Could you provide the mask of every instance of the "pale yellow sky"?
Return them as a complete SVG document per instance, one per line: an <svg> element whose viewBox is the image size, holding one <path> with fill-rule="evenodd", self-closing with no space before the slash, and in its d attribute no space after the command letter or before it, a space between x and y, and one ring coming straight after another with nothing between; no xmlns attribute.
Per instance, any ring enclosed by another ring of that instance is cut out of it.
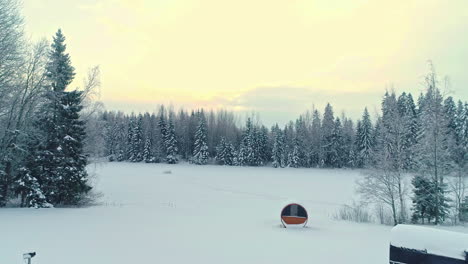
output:
<svg viewBox="0 0 468 264"><path fill-rule="evenodd" d="M109 109L152 111L159 103L172 104L176 107L194 108L199 107L233 109L237 111L258 111L265 123L271 124L274 119L283 123L315 105L321 109L328 100L334 104L337 112L344 111L356 118L366 104L372 109L379 109L379 100L385 89L393 84L397 91L407 90L417 94L421 89L422 77L427 70L427 60L432 59L440 73L451 76L453 96L468 100L468 75L465 71L468 60L467 30L468 26L468 2L464 0L437 1L431 0L404 1L324 0L118 0L23 0L27 33L33 39L44 37L50 38L60 26L67 38L68 47L78 74L74 86L80 85L87 68L99 63L102 73L102 99Z"/></svg>

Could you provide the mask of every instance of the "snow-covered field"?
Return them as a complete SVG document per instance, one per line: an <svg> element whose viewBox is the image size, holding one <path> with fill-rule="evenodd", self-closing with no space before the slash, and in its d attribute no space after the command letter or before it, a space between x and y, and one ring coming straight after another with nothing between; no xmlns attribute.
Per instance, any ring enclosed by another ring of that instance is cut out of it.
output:
<svg viewBox="0 0 468 264"><path fill-rule="evenodd" d="M96 173L96 190L102 192L101 205L85 208L26 209L10 208L0 210L0 264L22 263L21 254L28 251L38 251L33 263L46 264L167 263L289 263L296 261L311 263L354 263L365 264L388 263L388 251L391 227L371 224L360 224L333 220L332 216L341 204L348 203L353 199L355 180L360 176L358 171L349 170L301 169L284 169L210 166L114 163L100 163L89 167L90 172ZM308 211L310 219L306 229L280 229L280 211L289 200L300 201Z"/></svg>

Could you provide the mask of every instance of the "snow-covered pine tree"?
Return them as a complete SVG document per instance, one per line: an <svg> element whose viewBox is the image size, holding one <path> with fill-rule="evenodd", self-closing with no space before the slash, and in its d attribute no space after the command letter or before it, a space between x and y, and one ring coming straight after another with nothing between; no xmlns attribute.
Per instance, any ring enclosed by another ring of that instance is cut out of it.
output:
<svg viewBox="0 0 468 264"><path fill-rule="evenodd" d="M168 127L166 120L165 108L162 105L159 111L158 124L158 126L160 131L159 135L160 137L158 141L160 142L160 152L161 158L162 160L166 160L167 154L167 148L166 143L168 135L167 127Z"/></svg>
<svg viewBox="0 0 468 264"><path fill-rule="evenodd" d="M310 161L310 166L314 167L318 167L321 166L322 155L321 138L322 138L321 131L321 123L320 114L316 109L313 113L311 131L311 138L310 155L309 153Z"/></svg>
<svg viewBox="0 0 468 264"><path fill-rule="evenodd" d="M363 113L362 120L358 123L356 139L357 150L357 154L360 161L360 166L366 167L371 163L373 143L372 137L373 133L372 125L368 111L366 106Z"/></svg>
<svg viewBox="0 0 468 264"><path fill-rule="evenodd" d="M222 165L226 165L225 159L226 153L225 154L226 145L226 141L224 137L222 137L216 148L216 154L215 158L216 162Z"/></svg>
<svg viewBox="0 0 468 264"><path fill-rule="evenodd" d="M172 114L170 114L167 126L166 139L165 137L166 155L166 162L170 164L175 164L179 161L177 156L178 152L177 143L173 121L173 119L174 119Z"/></svg>
<svg viewBox="0 0 468 264"><path fill-rule="evenodd" d="M298 141L296 141L295 145L294 143L293 151L289 154L288 163L288 167L299 168L300 166L300 154Z"/></svg>
<svg viewBox="0 0 468 264"><path fill-rule="evenodd" d="M457 108L453 99L450 95L449 97L448 97L444 100L443 105L443 110L444 112L447 125L447 132L449 135L449 140L455 140L457 125ZM449 144L451 143L455 143L453 142L449 142Z"/></svg>
<svg viewBox="0 0 468 264"><path fill-rule="evenodd" d="M283 158L285 154L284 145L284 136L282 130L278 127L277 123L273 131L272 130L274 137L273 143L272 158L272 164L274 168L278 168L278 167L282 168L286 165L283 162Z"/></svg>
<svg viewBox="0 0 468 264"><path fill-rule="evenodd" d="M118 141L118 124L112 117L112 119L108 117L103 116L103 118L105 122L103 134L104 142L104 155L107 156L109 161L111 162L115 161L117 156L118 150L117 151Z"/></svg>
<svg viewBox="0 0 468 264"><path fill-rule="evenodd" d="M235 161L237 154L234 145L231 143L227 143L226 149L225 164L228 165L232 166L236 164L236 159Z"/></svg>
<svg viewBox="0 0 468 264"><path fill-rule="evenodd" d="M468 222L468 196L465 196L464 200L461 205L460 208L460 210L459 221L464 222Z"/></svg>
<svg viewBox="0 0 468 264"><path fill-rule="evenodd" d="M87 163L87 159L83 152L83 141L85 137L85 126L84 121L80 120L80 112L83 108L82 103L82 91L71 91L65 92L61 99L62 108L59 112L59 117L61 120L61 128L59 131L61 141L59 148L62 153L61 162L63 164L59 171L57 183L59 187L57 191L49 198L59 204L74 205L79 203L83 197L91 188L88 183L88 176L86 168Z"/></svg>
<svg viewBox="0 0 468 264"><path fill-rule="evenodd" d="M216 149L216 158L215 158L218 163L222 165L230 165L230 166L234 165L235 161L234 160L235 155L236 155L234 147L231 143L227 142L225 138L223 137L222 137Z"/></svg>
<svg viewBox="0 0 468 264"><path fill-rule="evenodd" d="M17 187L16 188L17 192L21 198L21 207L40 208L49 208L54 206L48 203L45 196L42 191L37 179L33 176L31 174L28 168L22 166L19 170L19 178L16 182Z"/></svg>
<svg viewBox="0 0 468 264"><path fill-rule="evenodd" d="M158 118L154 113L150 115L149 120L149 125L148 130L150 130L146 132L147 138L149 138L151 147L150 151L153 158L152 162L157 163L161 162L161 150L162 140L160 134L160 130L158 124Z"/></svg>
<svg viewBox="0 0 468 264"><path fill-rule="evenodd" d="M344 118L343 131L343 136L344 148L343 146L344 151L343 156L343 164L345 167L349 167L353 168L356 164L356 160L354 148L355 133L354 129L354 125L352 120L348 118Z"/></svg>
<svg viewBox="0 0 468 264"><path fill-rule="evenodd" d="M412 200L413 204L413 209L412 222L415 223L421 222L423 225L426 218L429 223L430 219L430 209L432 200L431 195L432 184L430 180L420 175L416 175L412 180L412 183L414 187L413 192L413 196Z"/></svg>
<svg viewBox="0 0 468 264"><path fill-rule="evenodd" d="M136 118L132 115L129 119L127 130L126 138L125 155L125 160L129 160L130 161L133 159L134 155L133 150L134 152L133 141L133 137L135 124L134 119Z"/></svg>
<svg viewBox="0 0 468 264"><path fill-rule="evenodd" d="M295 126L295 130L296 134L294 143L297 145L298 165L300 167L308 167L308 165L307 150L309 149L308 138L308 133L305 121L303 116L300 116L296 121Z"/></svg>
<svg viewBox="0 0 468 264"><path fill-rule="evenodd" d="M243 133L240 146L239 152L237 158L237 163L239 166L243 166L247 165L250 166L255 166L256 164L256 153L254 145L255 143L255 130L253 126L252 122L250 118L248 118L246 122L246 127Z"/></svg>
<svg viewBox="0 0 468 264"><path fill-rule="evenodd" d="M263 126L259 129L258 134L258 139L257 137L258 146L258 156L259 162L257 163L263 165L269 162L271 155L271 148L269 143L268 130L265 126Z"/></svg>
<svg viewBox="0 0 468 264"><path fill-rule="evenodd" d="M195 142L195 135L198 124L198 117L195 112L196 111L191 111L190 117L188 118L187 133L188 133L187 138L188 150L190 154L190 156L193 155L194 148Z"/></svg>
<svg viewBox="0 0 468 264"><path fill-rule="evenodd" d="M384 141L385 133L383 125L383 121L381 116L378 116L372 131L373 132L371 136L371 152L373 155L369 161L369 166L376 165L375 154L384 150L386 151L388 150L384 148Z"/></svg>
<svg viewBox="0 0 468 264"><path fill-rule="evenodd" d="M330 160L330 165L334 168L340 168L343 166L344 156L346 153L344 147L343 129L339 118L336 118L335 124L333 129L332 132L330 144L331 144L329 156Z"/></svg>
<svg viewBox="0 0 468 264"><path fill-rule="evenodd" d="M49 203L48 203L41 186L38 181L38 180L34 175L40 175L40 168L36 162L37 148L38 141L31 138L27 152L27 156L25 157L23 166L19 169L16 182L15 183L15 194L20 196L21 200L21 207L43 208L54 207Z"/></svg>
<svg viewBox="0 0 468 264"><path fill-rule="evenodd" d="M199 113L198 112L199 120L199 121L195 135L194 151L193 153L192 162L199 165L204 165L208 162L209 156L207 141L207 134L206 121L205 116L203 111Z"/></svg>
<svg viewBox="0 0 468 264"><path fill-rule="evenodd" d="M146 163L150 163L155 162L155 159L152 153L152 146L151 141L149 137L147 137L145 141L144 149L143 154L143 159Z"/></svg>
<svg viewBox="0 0 468 264"><path fill-rule="evenodd" d="M452 114L456 116L452 121L453 123L449 122L449 133L451 137L451 142L449 151L455 167L454 178L451 186L454 196L454 208L459 217L460 221L462 217L462 206L466 191L466 178L468 178L468 133L466 132L468 125L468 121L466 104L464 105L460 100L454 112L450 111L446 99L445 108L445 114L448 115ZM450 120L452 118L446 117Z"/></svg>
<svg viewBox="0 0 468 264"><path fill-rule="evenodd" d="M249 166L256 166L260 165L259 148L258 132L258 128L256 126L252 126L252 128L250 134L248 138L250 152L247 153L247 162Z"/></svg>
<svg viewBox="0 0 468 264"><path fill-rule="evenodd" d="M419 132L419 126L417 113L415 104L411 93L407 94L403 92L398 98L398 102L397 102L399 114L401 118L403 129L402 156L403 154L403 169L407 170L411 170L415 169L416 165L415 155L417 140Z"/></svg>
<svg viewBox="0 0 468 264"><path fill-rule="evenodd" d="M323 163L325 167L331 167L333 166L332 161L332 134L335 124L335 120L332 106L328 103L327 103L324 114L322 123L321 132L322 139L321 143L323 154Z"/></svg>
<svg viewBox="0 0 468 264"><path fill-rule="evenodd" d="M123 119L118 121L118 124L116 124L116 144L115 148L116 158L117 161L121 162L125 160L126 138L126 127Z"/></svg>
<svg viewBox="0 0 468 264"><path fill-rule="evenodd" d="M143 159L143 147L142 124L142 115L140 114L136 123L133 128L131 142L131 154L130 161L133 162L141 162Z"/></svg>
<svg viewBox="0 0 468 264"><path fill-rule="evenodd" d="M87 173L85 167L87 163L86 157L83 153L83 142L85 135L84 122L79 119L82 106L82 92L76 91L65 92L66 88L74 78L74 69L66 52L65 38L60 30L57 31L52 44L47 67L47 79L51 85L47 100L39 114L39 119L35 126L42 134L43 138L36 151L36 165L42 169L35 175L34 170L30 176L36 178L40 183L46 199L53 204L63 204L70 205L79 203L84 194L91 189L87 182Z"/></svg>

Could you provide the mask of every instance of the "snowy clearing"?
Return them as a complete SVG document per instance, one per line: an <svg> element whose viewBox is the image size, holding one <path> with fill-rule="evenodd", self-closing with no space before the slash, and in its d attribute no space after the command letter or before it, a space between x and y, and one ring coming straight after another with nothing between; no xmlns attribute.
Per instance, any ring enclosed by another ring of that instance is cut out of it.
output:
<svg viewBox="0 0 468 264"><path fill-rule="evenodd" d="M0 210L0 235L5 239L0 239L0 264L22 263L21 254L30 251L37 251L37 256L33 260L33 264L132 263L142 263L148 261L152 263L289 263L295 261L306 261L312 263L354 263L365 264L388 263L388 255L391 227L371 224L362 224L331 220L331 216L341 204L348 203L353 199L355 181L360 175L358 170L286 169L239 167L152 164L100 163L88 167L89 171L96 173L96 189L104 194L101 205L85 208L28 209L8 208ZM298 201L307 209L309 216L308 229L280 229L280 211L291 200Z"/></svg>

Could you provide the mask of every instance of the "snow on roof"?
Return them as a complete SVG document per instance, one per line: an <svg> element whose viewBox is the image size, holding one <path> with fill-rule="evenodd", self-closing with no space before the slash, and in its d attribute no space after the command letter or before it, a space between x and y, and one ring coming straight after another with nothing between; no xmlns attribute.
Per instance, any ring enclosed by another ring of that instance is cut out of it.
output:
<svg viewBox="0 0 468 264"><path fill-rule="evenodd" d="M396 225L391 232L391 240L390 244L396 247L401 247L420 250L426 250L430 254L465 260L465 254L468 250L468 234L456 232L447 231L434 228L425 227L410 225Z"/></svg>

